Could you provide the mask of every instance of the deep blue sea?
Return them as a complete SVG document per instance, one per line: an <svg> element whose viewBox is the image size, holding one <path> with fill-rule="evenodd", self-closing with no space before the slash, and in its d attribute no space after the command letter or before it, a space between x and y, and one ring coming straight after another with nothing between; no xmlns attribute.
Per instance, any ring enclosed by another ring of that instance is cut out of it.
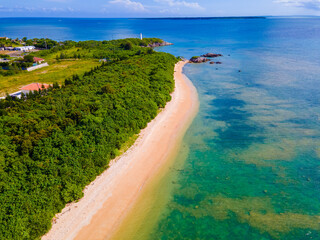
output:
<svg viewBox="0 0 320 240"><path fill-rule="evenodd" d="M58 40L105 40L130 37L139 37L140 32L145 37L158 37L175 44L158 49L179 56L189 57L211 52L224 54L219 60L222 65L198 64L188 64L184 70L198 90L200 102L200 110L185 137L180 153L188 153L180 167L172 167L170 171L175 172L175 181L171 182L170 198L161 211L160 217L147 235L146 239L235 240L255 240L280 239L293 240L320 239L320 18L272 18L228 19L40 19L0 19L0 34L13 38L20 37L37 38L46 37Z"/></svg>

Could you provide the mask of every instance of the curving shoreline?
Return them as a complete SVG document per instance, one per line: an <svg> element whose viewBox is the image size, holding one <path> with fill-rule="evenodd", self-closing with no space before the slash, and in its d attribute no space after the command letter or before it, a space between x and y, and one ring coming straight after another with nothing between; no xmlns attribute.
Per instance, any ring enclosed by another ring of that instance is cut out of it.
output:
<svg viewBox="0 0 320 240"><path fill-rule="evenodd" d="M42 237L43 240L72 239L109 239L117 229L137 200L144 188L157 173L163 164L167 162L170 157L176 151L176 146L182 138L196 113L199 105L196 90L189 79L182 72L183 67L188 61L176 63L174 76L175 78L175 90L172 95L172 100L168 103L163 111L142 130L136 142L128 151L113 162L107 171L103 173L84 190L84 197L75 203L68 204L57 216L54 224L48 234Z"/></svg>

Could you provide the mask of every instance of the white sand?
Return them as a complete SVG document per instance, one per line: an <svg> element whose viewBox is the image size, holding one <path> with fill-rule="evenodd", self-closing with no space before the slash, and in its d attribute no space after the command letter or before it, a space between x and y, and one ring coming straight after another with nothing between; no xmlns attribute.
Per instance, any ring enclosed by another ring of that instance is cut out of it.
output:
<svg viewBox="0 0 320 240"><path fill-rule="evenodd" d="M190 81L182 73L182 68L188 62L178 62L175 68L175 90L172 95L172 99L161 113L142 130L135 144L124 154L112 162L111 166L93 181L84 191L84 197L77 202L69 204L63 209L61 213L57 214L51 230L46 235L41 238L44 240L58 240L79 239L83 240L104 239L108 239L112 235L133 206L145 184L156 174L159 169L166 161L176 145L179 134L183 134L193 118L198 108L198 100L196 90Z"/></svg>

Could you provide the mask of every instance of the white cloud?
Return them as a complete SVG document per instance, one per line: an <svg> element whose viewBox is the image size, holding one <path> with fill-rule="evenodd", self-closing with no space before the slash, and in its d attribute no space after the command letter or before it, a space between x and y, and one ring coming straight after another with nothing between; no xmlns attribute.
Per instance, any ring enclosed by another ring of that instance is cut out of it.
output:
<svg viewBox="0 0 320 240"><path fill-rule="evenodd" d="M315 10L320 10L320 0L275 0L276 3L280 3L285 5L286 6L300 7L303 8Z"/></svg>
<svg viewBox="0 0 320 240"><path fill-rule="evenodd" d="M142 3L129 0L113 0L108 2L111 4L114 4L121 5L128 9L132 10L136 12L142 12L146 11L146 9Z"/></svg>
<svg viewBox="0 0 320 240"><path fill-rule="evenodd" d="M45 0L48 2L54 2L65 3L70 1L68 0Z"/></svg>
<svg viewBox="0 0 320 240"><path fill-rule="evenodd" d="M0 6L0 12L18 12L29 11L33 11L33 8L19 7L8 7Z"/></svg>
<svg viewBox="0 0 320 240"><path fill-rule="evenodd" d="M69 7L67 8L58 8L54 7L52 8L47 8L33 9L33 11L37 11L39 10L43 12L72 12L76 11L74 9Z"/></svg>
<svg viewBox="0 0 320 240"><path fill-rule="evenodd" d="M41 11L44 12L55 12L64 11L64 9L60 8L52 7L54 8L41 8Z"/></svg>
<svg viewBox="0 0 320 240"><path fill-rule="evenodd" d="M52 12L74 12L75 10L71 8L55 8L57 7L49 8L44 8L26 7L6 7L0 6L0 12L47 12L45 13Z"/></svg>
<svg viewBox="0 0 320 240"><path fill-rule="evenodd" d="M165 2L166 3L171 7L183 7L199 10L203 10L205 9L201 6L200 6L198 2L190 2L175 0L155 0L155 2L161 3Z"/></svg>

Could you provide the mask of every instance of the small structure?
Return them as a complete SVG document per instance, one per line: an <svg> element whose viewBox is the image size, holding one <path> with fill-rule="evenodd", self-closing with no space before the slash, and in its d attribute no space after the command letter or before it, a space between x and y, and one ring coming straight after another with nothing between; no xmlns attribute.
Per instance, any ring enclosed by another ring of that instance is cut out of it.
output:
<svg viewBox="0 0 320 240"><path fill-rule="evenodd" d="M0 39L3 39L8 40L10 38L6 37L0 37Z"/></svg>
<svg viewBox="0 0 320 240"><path fill-rule="evenodd" d="M40 64L45 61L44 59L36 57L33 58L33 59L35 63Z"/></svg>
<svg viewBox="0 0 320 240"><path fill-rule="evenodd" d="M14 49L14 47L4 47L4 50L11 51L15 50Z"/></svg>

